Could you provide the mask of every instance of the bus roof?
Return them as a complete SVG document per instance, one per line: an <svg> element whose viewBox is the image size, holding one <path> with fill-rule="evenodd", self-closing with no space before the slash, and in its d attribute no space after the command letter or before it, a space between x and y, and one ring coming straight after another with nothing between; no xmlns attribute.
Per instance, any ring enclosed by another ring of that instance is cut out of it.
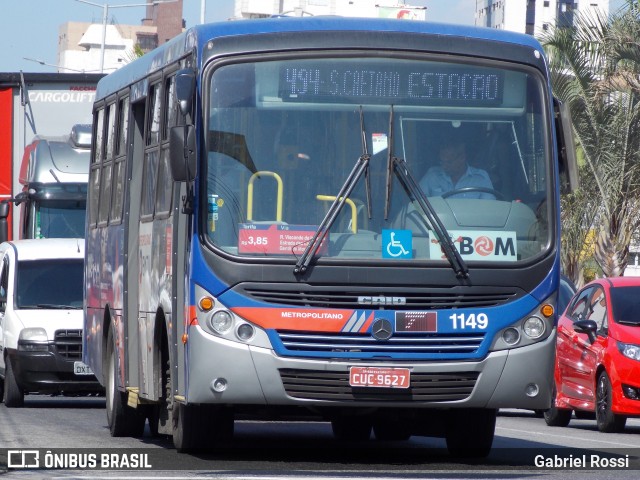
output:
<svg viewBox="0 0 640 480"><path fill-rule="evenodd" d="M479 27L406 20L328 16L316 17L283 17L263 19L233 21L196 25L140 58L103 78L98 84L95 100L100 100L158 70L196 49L198 53L198 65L202 64L204 48L207 42L214 40L232 42L243 36L264 35L279 33L289 33L322 34L328 32L374 32L378 38L383 37L380 33L419 34L437 38L446 42L455 38L467 45L471 50L476 43L488 42L498 44L510 44L539 52L541 58L544 53L540 43L532 36L509 31ZM407 49L411 49L412 45L406 45ZM343 47L352 47L344 43Z"/></svg>

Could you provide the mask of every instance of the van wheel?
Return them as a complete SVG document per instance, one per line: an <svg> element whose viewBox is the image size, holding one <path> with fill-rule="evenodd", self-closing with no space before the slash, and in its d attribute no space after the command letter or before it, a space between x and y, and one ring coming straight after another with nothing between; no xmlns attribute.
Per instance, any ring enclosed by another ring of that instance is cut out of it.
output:
<svg viewBox="0 0 640 480"><path fill-rule="evenodd" d="M4 393L5 397L4 400L6 407L13 408L19 408L24 406L24 395L23 391L19 386L16 380L13 370L11 359L8 356L6 360Z"/></svg>
<svg viewBox="0 0 640 480"><path fill-rule="evenodd" d="M479 458L486 457L490 452L494 437L497 409L453 409L449 411L445 437L448 450L452 456L460 458Z"/></svg>
<svg viewBox="0 0 640 480"><path fill-rule="evenodd" d="M610 380L606 371L602 371L599 376L596 391L596 420L599 431L609 433L618 433L623 431L626 423L626 417L612 412L612 388Z"/></svg>
<svg viewBox="0 0 640 480"><path fill-rule="evenodd" d="M146 417L139 411L128 406L125 393L119 391L118 386L118 374L117 367L118 363L116 358L114 341L112 331L109 329L107 344L107 376L105 398L106 396L106 405L107 419L111 436L116 437L131 436L140 438L143 434Z"/></svg>

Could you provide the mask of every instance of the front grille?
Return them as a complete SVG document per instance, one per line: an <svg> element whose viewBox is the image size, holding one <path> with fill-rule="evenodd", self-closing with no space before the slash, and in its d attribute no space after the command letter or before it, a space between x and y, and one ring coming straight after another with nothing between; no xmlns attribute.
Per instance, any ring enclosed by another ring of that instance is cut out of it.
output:
<svg viewBox="0 0 640 480"><path fill-rule="evenodd" d="M59 355L67 359L74 360L82 360L82 330L78 329L76 330L56 330L54 338L54 343L56 351Z"/></svg>
<svg viewBox="0 0 640 480"><path fill-rule="evenodd" d="M336 401L378 401L439 402L463 400L471 394L479 376L479 372L431 373L411 373L410 387L406 389L361 387L350 387L349 382L349 372L338 372L292 369L280 369L280 374L286 394L294 398L313 400Z"/></svg>
<svg viewBox="0 0 640 480"><path fill-rule="evenodd" d="M234 291L262 302L299 307L326 308L360 308L398 310L426 310L460 308L478 308L502 305L523 295L523 291L515 287L468 287L464 286L444 287L393 287L365 286L359 287L338 285L320 286L305 284L287 284L245 283L237 286ZM401 297L406 299L406 304L390 305L364 305L357 300L363 296Z"/></svg>
<svg viewBox="0 0 640 480"><path fill-rule="evenodd" d="M326 333L319 334L284 331L277 331L278 335L284 347L291 352L299 352L344 353L348 352L386 355L393 354L399 355L406 354L426 354L443 353L456 354L475 353L480 346L484 338L484 333L466 334L434 334L427 333L395 335L389 339L384 341L377 340L368 333L364 334Z"/></svg>

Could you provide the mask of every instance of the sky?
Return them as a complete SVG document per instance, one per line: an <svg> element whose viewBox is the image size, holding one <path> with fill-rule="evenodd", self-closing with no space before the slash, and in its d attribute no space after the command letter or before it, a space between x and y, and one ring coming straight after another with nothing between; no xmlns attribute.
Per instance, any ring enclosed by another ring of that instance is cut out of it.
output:
<svg viewBox="0 0 640 480"><path fill-rule="evenodd" d="M3 4L0 19L0 72L56 72L58 33L59 25L70 21L102 23L103 8L72 0L0 0ZM407 0L407 5L427 7L427 17L428 21L473 25L476 0ZM204 5L204 22L210 22L227 20L233 13L235 3L231 0L184 0L183 15L187 27L200 23ZM90 0L97 5L108 5L108 22L138 25L145 14L145 6L116 7L120 5L132 5L145 3L145 0ZM623 4L625 0L610 0L610 8L612 12Z"/></svg>

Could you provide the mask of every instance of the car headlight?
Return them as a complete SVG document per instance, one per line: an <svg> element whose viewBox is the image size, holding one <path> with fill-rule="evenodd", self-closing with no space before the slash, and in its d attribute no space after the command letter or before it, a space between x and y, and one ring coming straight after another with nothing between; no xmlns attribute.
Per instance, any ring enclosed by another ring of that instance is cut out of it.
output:
<svg viewBox="0 0 640 480"><path fill-rule="evenodd" d="M46 330L43 328L38 327L36 328L26 328L22 329L19 335L19 340L33 342L47 342L48 340Z"/></svg>
<svg viewBox="0 0 640 480"><path fill-rule="evenodd" d="M631 359L635 360L640 361L640 345L621 343L623 342L617 342L618 349L623 355Z"/></svg>
<svg viewBox="0 0 640 480"><path fill-rule="evenodd" d="M48 340L46 330L43 328L38 327L34 328L26 328L21 330L18 340L18 351L24 351L34 352L39 351L48 351Z"/></svg>

